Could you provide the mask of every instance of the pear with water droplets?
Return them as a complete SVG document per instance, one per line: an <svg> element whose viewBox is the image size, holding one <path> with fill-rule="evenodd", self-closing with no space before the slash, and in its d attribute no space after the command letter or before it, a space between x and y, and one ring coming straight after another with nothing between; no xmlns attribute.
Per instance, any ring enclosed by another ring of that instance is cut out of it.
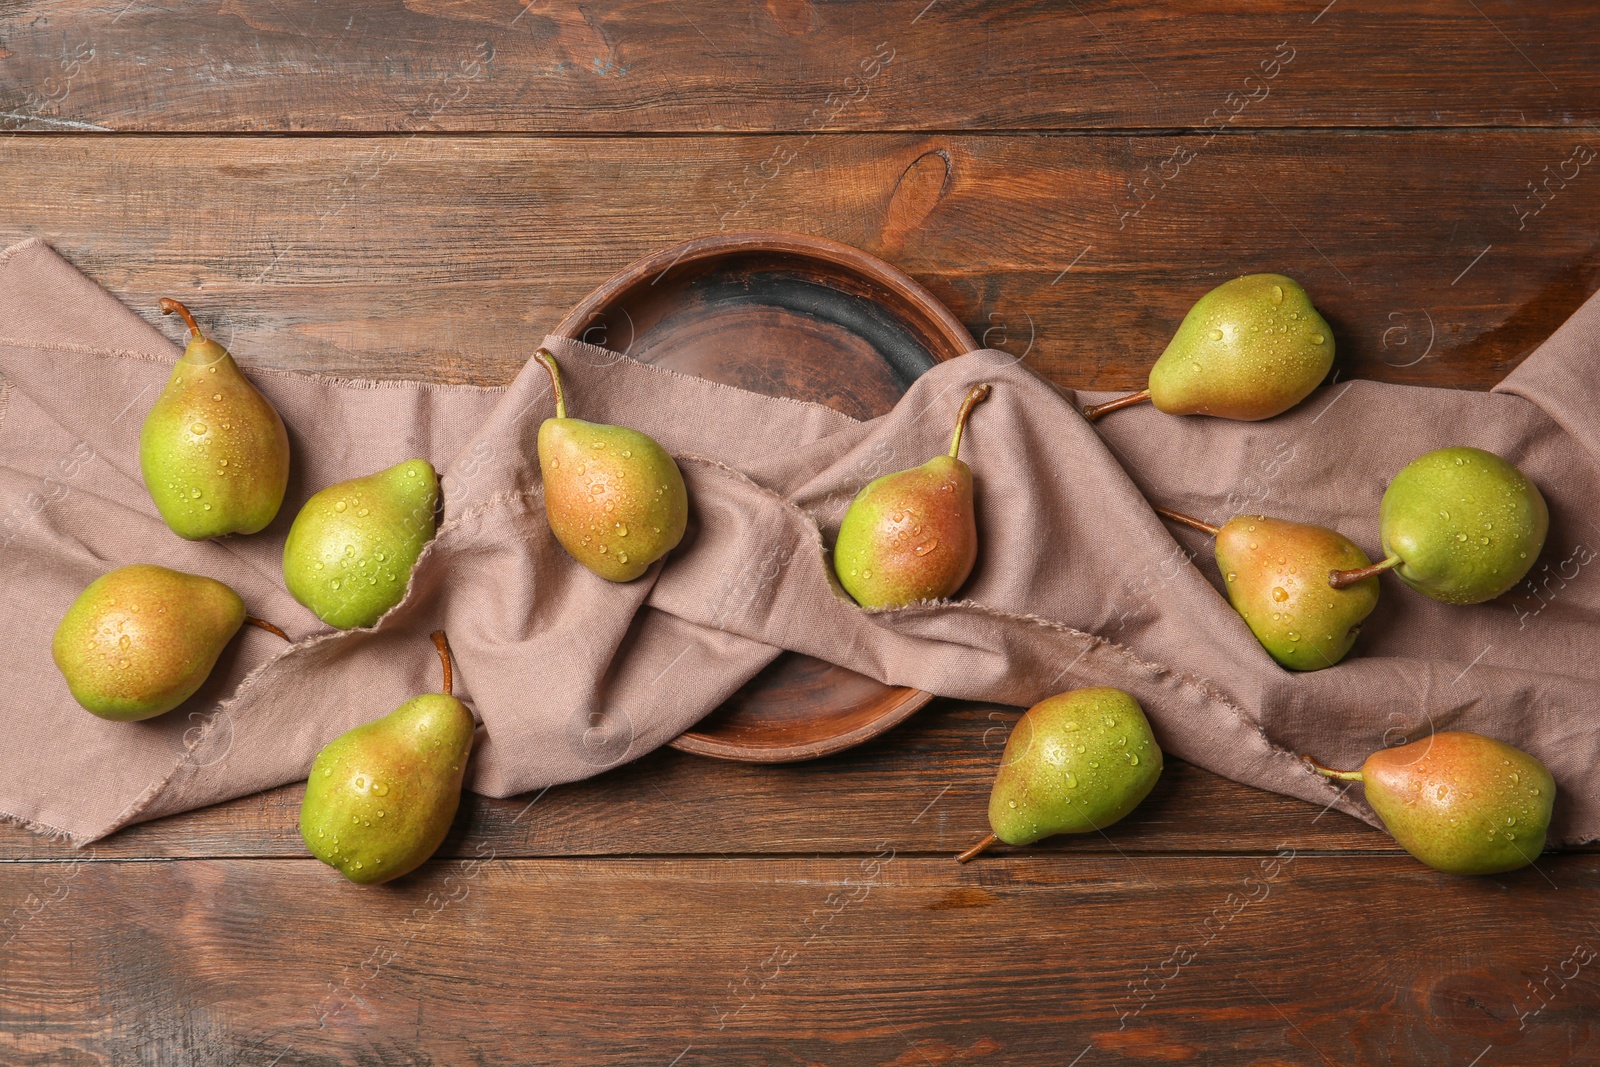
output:
<svg viewBox="0 0 1600 1067"><path fill-rule="evenodd" d="M996 842L1023 846L1055 834L1099 831L1128 815L1151 791L1163 770L1163 756L1140 705L1130 694L1107 686L1075 690L1051 697L1028 709L1013 729L1005 747L989 801L991 836L957 857L963 863Z"/></svg>
<svg viewBox="0 0 1600 1067"><path fill-rule="evenodd" d="M1332 367L1335 347L1331 330L1299 283L1281 274L1253 274L1231 280L1210 291L1191 308L1149 374L1149 389L1084 410L1088 419L1146 400L1165 413L1208 415L1247 422L1271 418L1298 404L1320 384Z"/></svg>
<svg viewBox="0 0 1600 1067"><path fill-rule="evenodd" d="M311 767L299 822L300 834L312 854L356 883L377 884L402 876L424 863L445 839L457 811L475 730L473 714L453 695L449 651L443 632L432 635L444 667L443 692L415 697L384 717L343 733L320 751Z"/></svg>
<svg viewBox="0 0 1600 1067"><path fill-rule="evenodd" d="M1229 601L1267 652L1283 667L1304 672L1336 665L1350 650L1364 621L1376 607L1380 593L1376 576L1342 589L1333 588L1326 579L1331 570L1366 567L1371 561L1358 546L1332 529L1262 516L1236 516L1216 531L1215 555Z"/></svg>
<svg viewBox="0 0 1600 1067"><path fill-rule="evenodd" d="M1384 493L1380 513L1381 538L1386 558L1369 568L1336 572L1330 579L1336 587L1391 568L1408 585L1431 598L1453 604L1475 604L1497 597L1517 584L1534 565L1548 533L1548 508L1538 488L1508 461L1483 449L1461 446L1434 450L1412 461L1397 474Z"/></svg>
<svg viewBox="0 0 1600 1067"><path fill-rule="evenodd" d="M284 582L292 595L327 624L344 629L370 626L403 599L415 563L435 533L439 486L435 469L426 461L414 458L373 474L332 485L311 497L296 516L283 551Z"/></svg>
<svg viewBox="0 0 1600 1067"><path fill-rule="evenodd" d="M554 390L556 415L541 424L537 444L548 522L556 538L573 558L600 577L616 582L632 581L679 544L687 528L688 496L682 473L670 455L651 437L635 429L568 418L558 366L549 351L540 348L535 357L549 372Z"/></svg>
<svg viewBox="0 0 1600 1067"><path fill-rule="evenodd" d="M286 430L276 409L255 389L224 346L204 336L188 309L176 300L162 299L159 304L164 314L177 312L192 330L192 338L144 422L140 439L140 462L145 485L164 521L179 536L192 540L258 532L272 521L282 504L289 472L289 448Z"/></svg>
<svg viewBox="0 0 1600 1067"><path fill-rule="evenodd" d="M1552 775L1536 757L1501 742L1472 732L1443 732L1412 743L1378 751L1369 756L1359 771L1336 771L1304 757L1318 773L1334 779L1363 782L1367 801L1392 836L1414 857L1441 871L1463 874L1487 874L1513 870L1531 864L1544 847L1556 790Z"/></svg>
<svg viewBox="0 0 1600 1067"><path fill-rule="evenodd" d="M73 602L58 625L52 643L53 658L78 704L99 717L122 722L147 719L174 709L190 697L209 676L221 652L247 619L245 605L229 586L209 578L145 564L121 567L96 579Z"/></svg>
<svg viewBox="0 0 1600 1067"><path fill-rule="evenodd" d="M964 429L973 407L989 394L990 386L981 383L970 390L959 410L949 451L915 468L884 475L869 483L857 494L843 518L834 549L834 568L841 585L864 608L890 608L925 600L939 600L953 595L964 584L976 561L978 544L975 516L974 481L970 467L957 457Z"/></svg>

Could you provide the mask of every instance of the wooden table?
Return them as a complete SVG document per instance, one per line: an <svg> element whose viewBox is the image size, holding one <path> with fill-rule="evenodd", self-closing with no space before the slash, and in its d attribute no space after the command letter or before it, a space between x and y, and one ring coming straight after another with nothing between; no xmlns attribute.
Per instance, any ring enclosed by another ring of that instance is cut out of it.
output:
<svg viewBox="0 0 1600 1067"><path fill-rule="evenodd" d="M724 2L231 0L218 6L67 0L0 6L0 129L0 239L38 235L153 321L161 294L193 301L246 363L340 374L503 384L566 308L634 257L696 234L752 227L811 231L877 252L930 286L980 337L1063 385L1134 388L1190 302L1221 279L1252 270L1283 270L1303 281L1336 329L1342 376L1471 389L1493 385L1597 288L1600 257L1600 4L1323 0L1178 5L901 0ZM1015 709L939 701L881 740L814 764L752 768L662 751L585 783L503 801L471 798L437 861L392 888L358 890L306 856L295 829L299 786L138 827L78 852L15 829L0 833L0 907L13 931L0 951L0 1063L9 1064L1044 1064L1554 1064L1600 1063L1600 857L1592 848L1542 856L1533 870L1472 880L1433 874L1357 821L1173 764L1147 804L1105 838L1061 840L958 867L949 855L983 833L987 784ZM1292 485L1258 486L1263 507Z"/></svg>

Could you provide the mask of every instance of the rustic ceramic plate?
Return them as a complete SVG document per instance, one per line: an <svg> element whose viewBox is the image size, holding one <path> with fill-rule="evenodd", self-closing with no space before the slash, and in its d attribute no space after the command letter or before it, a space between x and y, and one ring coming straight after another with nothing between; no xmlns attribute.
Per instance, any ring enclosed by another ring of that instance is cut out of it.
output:
<svg viewBox="0 0 1600 1067"><path fill-rule="evenodd" d="M743 232L700 237L636 261L595 290L555 328L558 335L585 340L637 359L756 392L817 402L862 420L886 413L919 375L935 363L977 348L968 331L935 297L898 270L858 249L812 236L772 232ZM786 652L716 711L671 743L677 749L725 759L762 762L805 760L836 752L883 733L929 702L930 694L886 685L842 668Z"/></svg>

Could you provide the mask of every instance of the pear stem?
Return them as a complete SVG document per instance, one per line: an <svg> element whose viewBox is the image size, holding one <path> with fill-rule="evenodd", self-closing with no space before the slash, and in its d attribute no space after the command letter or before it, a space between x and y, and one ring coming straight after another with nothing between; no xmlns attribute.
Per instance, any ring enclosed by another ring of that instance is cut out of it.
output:
<svg viewBox="0 0 1600 1067"><path fill-rule="evenodd" d="M1329 585L1336 589L1344 589L1392 568L1401 562L1399 556L1391 555L1379 562L1363 568L1344 570L1331 570L1329 576Z"/></svg>
<svg viewBox="0 0 1600 1067"><path fill-rule="evenodd" d="M975 386L968 392L957 414L955 427L948 455L953 459L957 457L964 429L973 408L991 393L991 385L984 383Z"/></svg>
<svg viewBox="0 0 1600 1067"><path fill-rule="evenodd" d="M258 618L246 615L245 622L277 636L286 642L292 643L292 639L281 629L273 624Z"/></svg>
<svg viewBox="0 0 1600 1067"><path fill-rule="evenodd" d="M558 367L552 354L547 349L541 348L535 354L535 359L541 363L547 370L551 379L554 393L556 417L562 419L566 418L564 394Z"/></svg>
<svg viewBox="0 0 1600 1067"><path fill-rule="evenodd" d="M1324 766L1308 754L1303 754L1301 758L1307 763L1319 774L1330 779L1359 782L1364 781L1362 771L1341 771Z"/></svg>
<svg viewBox="0 0 1600 1067"><path fill-rule="evenodd" d="M955 856L956 863L966 864L993 845L999 842L998 836L992 833L981 841Z"/></svg>
<svg viewBox="0 0 1600 1067"><path fill-rule="evenodd" d="M1194 529L1213 537L1217 536L1221 528L1190 516L1158 506L1152 505L1153 509L1161 516L1171 521Z"/></svg>
<svg viewBox="0 0 1600 1067"><path fill-rule="evenodd" d="M195 341L204 340L204 336L201 330L189 309L181 302L168 298L161 298L157 303L163 315L175 313L179 314L191 330Z"/></svg>
<svg viewBox="0 0 1600 1067"><path fill-rule="evenodd" d="M430 634L431 639L438 651L441 661L443 674L442 693L447 696L453 695L453 676L450 649L445 631L439 630Z"/></svg>
<svg viewBox="0 0 1600 1067"><path fill-rule="evenodd" d="M1097 405L1083 407L1083 415L1089 422L1094 422L1104 415L1114 411L1150 400L1151 396L1149 389L1145 389L1138 392Z"/></svg>

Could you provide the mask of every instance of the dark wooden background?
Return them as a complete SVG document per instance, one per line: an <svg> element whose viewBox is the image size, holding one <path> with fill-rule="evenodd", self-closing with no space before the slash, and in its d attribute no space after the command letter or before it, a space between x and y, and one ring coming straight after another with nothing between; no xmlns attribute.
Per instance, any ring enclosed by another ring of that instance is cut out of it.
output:
<svg viewBox="0 0 1600 1067"><path fill-rule="evenodd" d="M569 305L634 257L696 234L753 227L811 231L877 252L927 284L982 338L1067 386L1134 387L1191 301L1245 270L1283 270L1304 282L1337 331L1340 374L1438 386L1489 388L1600 285L1600 4L1433 0L1196 3L716 0L231 0L210 4L0 1L0 240L38 235L153 321L157 296L188 298L247 363L336 373L501 384ZM955 866L949 854L984 833L987 785L1015 710L938 701L883 739L811 765L750 768L662 751L589 782L501 802L472 797L438 860L394 887L358 890L306 856L295 829L298 786L136 828L79 852L11 828L0 831L0 1064L886 1064L1600 1064L1600 853L1576 849L1510 875L1466 880L1431 873L1356 821L1174 764L1145 806L1110 833Z"/></svg>

